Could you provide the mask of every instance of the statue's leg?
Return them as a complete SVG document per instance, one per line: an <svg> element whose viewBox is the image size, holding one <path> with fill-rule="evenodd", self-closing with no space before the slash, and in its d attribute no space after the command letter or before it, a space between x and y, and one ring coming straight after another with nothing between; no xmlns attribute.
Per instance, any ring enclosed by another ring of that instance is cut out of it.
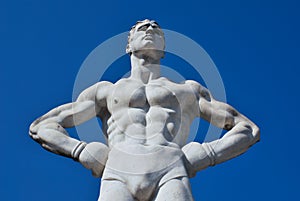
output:
<svg viewBox="0 0 300 201"><path fill-rule="evenodd" d="M117 180L102 180L101 184L100 195L98 201L134 201L134 200L131 194L126 187L126 186L124 183Z"/></svg>
<svg viewBox="0 0 300 201"><path fill-rule="evenodd" d="M163 201L167 200L178 201L192 201L194 200L192 196L190 185L188 177L180 177L182 178L177 178L170 180L164 184L160 187L155 198L154 197L154 201Z"/></svg>

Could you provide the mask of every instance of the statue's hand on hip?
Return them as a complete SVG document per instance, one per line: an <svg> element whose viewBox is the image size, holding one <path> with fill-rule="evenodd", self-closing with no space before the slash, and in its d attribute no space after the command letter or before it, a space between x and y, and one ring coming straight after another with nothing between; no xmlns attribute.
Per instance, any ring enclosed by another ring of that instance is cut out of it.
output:
<svg viewBox="0 0 300 201"><path fill-rule="evenodd" d="M96 142L92 142L87 144L80 154L79 158L79 162L86 168L91 170L94 177L101 177L104 169L108 154L109 150L109 148L105 145L102 143Z"/></svg>

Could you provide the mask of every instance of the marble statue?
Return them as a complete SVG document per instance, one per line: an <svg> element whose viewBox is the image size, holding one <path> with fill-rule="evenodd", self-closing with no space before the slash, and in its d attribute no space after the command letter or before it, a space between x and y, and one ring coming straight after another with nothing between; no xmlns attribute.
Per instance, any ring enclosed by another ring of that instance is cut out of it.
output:
<svg viewBox="0 0 300 201"><path fill-rule="evenodd" d="M146 201L150 200L161 201L186 201L193 200L189 180L199 171L223 162L242 154L260 138L259 128L250 120L228 104L215 100L209 90L204 87L196 81L187 80L183 83L175 83L160 75L160 59L164 57L164 51L165 43L164 34L157 22L150 20L143 20L136 23L130 31L126 51L130 56L131 64L131 75L114 83L103 81L97 83L83 91L75 102L69 103L55 108L33 122L30 127L30 136L48 151L74 159L90 170L95 177L102 177L99 201ZM107 138L107 144L96 142L87 143L70 137L65 129L84 122L96 116L101 119L104 133ZM193 142L186 144L191 123L197 117L203 118L216 126L228 131L221 139L203 143Z"/></svg>

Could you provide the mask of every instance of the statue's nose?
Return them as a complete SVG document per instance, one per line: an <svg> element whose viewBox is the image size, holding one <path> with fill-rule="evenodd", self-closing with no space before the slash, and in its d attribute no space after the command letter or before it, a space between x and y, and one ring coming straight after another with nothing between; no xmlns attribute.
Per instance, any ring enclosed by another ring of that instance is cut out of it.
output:
<svg viewBox="0 0 300 201"><path fill-rule="evenodd" d="M151 25L147 28L146 33L153 33L153 27Z"/></svg>

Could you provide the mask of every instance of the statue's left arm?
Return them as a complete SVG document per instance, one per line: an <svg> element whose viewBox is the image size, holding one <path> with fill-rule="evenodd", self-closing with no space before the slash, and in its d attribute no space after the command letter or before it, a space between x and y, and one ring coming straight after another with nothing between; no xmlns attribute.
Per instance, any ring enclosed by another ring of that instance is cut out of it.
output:
<svg viewBox="0 0 300 201"><path fill-rule="evenodd" d="M231 106L227 104L214 99L208 89L193 81L191 84L196 94L199 106L197 115L218 127L229 131L221 138L210 142L201 143L193 142L183 147L183 151L185 152L187 159L192 168L194 173L205 168L221 163L237 156L247 151L249 147L259 141L260 137L260 130L254 123Z"/></svg>

